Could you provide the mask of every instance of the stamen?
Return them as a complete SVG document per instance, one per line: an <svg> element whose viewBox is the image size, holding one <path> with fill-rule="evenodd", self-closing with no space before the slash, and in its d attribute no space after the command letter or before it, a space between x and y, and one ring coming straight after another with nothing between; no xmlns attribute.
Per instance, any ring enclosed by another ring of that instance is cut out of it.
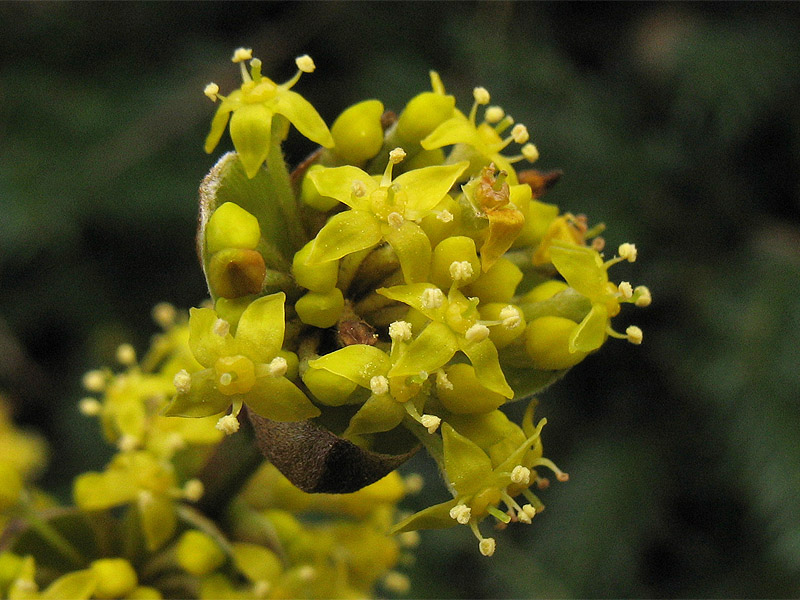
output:
<svg viewBox="0 0 800 600"><path fill-rule="evenodd" d="M472 265L469 261L455 261L450 264L449 269L450 276L455 282L459 282L467 280L473 276L474 272Z"/></svg>
<svg viewBox="0 0 800 600"><path fill-rule="evenodd" d="M460 524L466 524L470 523L471 515L471 509L467 506L463 504L458 504L451 508L449 512L450 517L455 520Z"/></svg>
<svg viewBox="0 0 800 600"><path fill-rule="evenodd" d="M520 144L525 144L529 139L529 134L525 125L521 124L518 124L513 127L511 132L511 136L515 143Z"/></svg>
<svg viewBox="0 0 800 600"><path fill-rule="evenodd" d="M315 69L315 65L313 60L310 56L306 54L296 58L295 62L299 70L305 73L312 73Z"/></svg>
<svg viewBox="0 0 800 600"><path fill-rule="evenodd" d="M87 391L96 393L104 391L106 387L106 376L104 372L100 370L93 370L84 374L82 381L83 386Z"/></svg>
<svg viewBox="0 0 800 600"><path fill-rule="evenodd" d="M630 283L626 281L624 281L619 284L618 289L619 292L624 299L628 299L632 298L633 294L633 289Z"/></svg>
<svg viewBox="0 0 800 600"><path fill-rule="evenodd" d="M539 152L536 146L531 143L527 143L521 148L522 155L528 162L532 163L536 162L539 158Z"/></svg>
<svg viewBox="0 0 800 600"><path fill-rule="evenodd" d="M490 106L485 109L484 115L484 119L487 123L491 124L495 124L501 121L505 115L504 110L499 106Z"/></svg>
<svg viewBox="0 0 800 600"><path fill-rule="evenodd" d="M475 343L480 342L484 340L489 337L490 332L488 328L484 325L480 324L475 324L466 330L465 337L468 342Z"/></svg>
<svg viewBox="0 0 800 600"><path fill-rule="evenodd" d="M96 398L87 397L80 400L79 405L79 411L85 416L95 416L99 415L102 411L102 405Z"/></svg>
<svg viewBox="0 0 800 600"><path fill-rule="evenodd" d="M239 63L253 59L252 58L252 49L248 49L241 47L235 50L231 60L235 63Z"/></svg>
<svg viewBox="0 0 800 600"><path fill-rule="evenodd" d="M516 465L511 473L511 481L516 484L520 484L526 486L530 484L530 477L531 473L530 469L521 465Z"/></svg>
<svg viewBox="0 0 800 600"><path fill-rule="evenodd" d="M424 485L424 479L421 474L415 473L410 473L404 480L404 484L405 490L407 495L413 495L419 493L422 489Z"/></svg>
<svg viewBox="0 0 800 600"><path fill-rule="evenodd" d="M179 394L185 394L190 392L191 386L191 377L187 370L183 369L176 373L173 379L173 384Z"/></svg>
<svg viewBox="0 0 800 600"><path fill-rule="evenodd" d="M123 452L129 452L134 450L140 445L140 440L135 436L128 434L123 434L117 442L117 447Z"/></svg>
<svg viewBox="0 0 800 600"><path fill-rule="evenodd" d="M360 198L365 196L367 192L367 188L365 183L360 180L354 180L352 184L352 192L355 197Z"/></svg>
<svg viewBox="0 0 800 600"><path fill-rule="evenodd" d="M480 552L483 556L490 557L495 553L496 547L496 543L494 538L485 538L480 540L479 544L479 548Z"/></svg>
<svg viewBox="0 0 800 600"><path fill-rule="evenodd" d="M569 480L569 475L561 470L549 459L542 457L540 457L536 462L534 466L544 466L550 469L555 474L557 479L561 482L565 482Z"/></svg>
<svg viewBox="0 0 800 600"><path fill-rule="evenodd" d="M116 351L116 358L119 363L126 366L133 366L136 362L136 353L132 345L127 343L124 343L119 345Z"/></svg>
<svg viewBox="0 0 800 600"><path fill-rule="evenodd" d="M392 341L407 341L411 339L412 335L412 324L406 321L395 321L389 325L389 335Z"/></svg>
<svg viewBox="0 0 800 600"><path fill-rule="evenodd" d="M441 418L436 416L427 414L422 414L420 421L421 425L426 428L429 434L435 433L441 423Z"/></svg>
<svg viewBox="0 0 800 600"><path fill-rule="evenodd" d="M167 302L162 302L155 305L152 312L152 316L157 325L158 325L164 329L167 329L176 323L177 311L173 305Z"/></svg>
<svg viewBox="0 0 800 600"><path fill-rule="evenodd" d="M403 225L404 221L404 217L398 212L392 212L388 214L387 219L388 224L395 229L399 229Z"/></svg>
<svg viewBox="0 0 800 600"><path fill-rule="evenodd" d="M446 209L436 213L436 218L440 221L444 223L448 223L453 221L454 217L452 213Z"/></svg>
<svg viewBox="0 0 800 600"><path fill-rule="evenodd" d="M399 543L405 548L414 548L418 546L420 541L420 535L418 531L407 531L402 533L397 536Z"/></svg>
<svg viewBox="0 0 800 600"><path fill-rule="evenodd" d="M369 383L370 389L374 395L383 395L389 393L389 383L387 377L380 375L378 375L371 378Z"/></svg>
<svg viewBox="0 0 800 600"><path fill-rule="evenodd" d="M444 293L438 288L427 288L422 292L421 299L421 305L423 309L429 310L438 309L444 304L445 298Z"/></svg>
<svg viewBox="0 0 800 600"><path fill-rule="evenodd" d="M522 318L520 310L512 305L508 305L500 311L499 315L502 325L505 329L512 329L519 326L521 324Z"/></svg>
<svg viewBox="0 0 800 600"><path fill-rule="evenodd" d="M619 257L632 263L636 261L637 255L637 250L635 245L630 243L624 243L619 246L618 251Z"/></svg>
<svg viewBox="0 0 800 600"><path fill-rule="evenodd" d="M268 365L270 374L274 377L280 377L285 375L288 369L288 364L285 358L278 356L273 359Z"/></svg>
<svg viewBox="0 0 800 600"><path fill-rule="evenodd" d="M205 490L202 482L198 479L191 479L185 483L183 490L184 497L191 502L197 502L203 495Z"/></svg>
<svg viewBox="0 0 800 600"><path fill-rule="evenodd" d="M635 299L634 306L641 307L646 307L650 305L652 301L650 290L645 286L637 286L634 291Z"/></svg>
<svg viewBox="0 0 800 600"><path fill-rule="evenodd" d="M211 82L204 89L204 93L207 97L213 101L217 101L217 96L219 92L219 86L215 83Z"/></svg>
<svg viewBox="0 0 800 600"><path fill-rule="evenodd" d="M406 156L406 152L402 148L398 147L389 152L389 158L390 162L394 164L398 164L403 161Z"/></svg>
<svg viewBox="0 0 800 600"><path fill-rule="evenodd" d="M405 575L396 571L388 571L383 578L383 585L390 591L399 594L404 594L408 592L410 588L410 579Z"/></svg>
<svg viewBox="0 0 800 600"><path fill-rule="evenodd" d="M486 88L482 87L475 87L473 90L473 96L477 104L481 105L485 105L489 104L490 100L490 95Z"/></svg>
<svg viewBox="0 0 800 600"><path fill-rule="evenodd" d="M643 337L643 333L641 329L637 326L631 325L626 330L626 336L628 341L633 344L638 345L642 344Z"/></svg>
<svg viewBox="0 0 800 600"><path fill-rule="evenodd" d="M443 389L448 390L452 390L454 387L452 383L449 379L446 373L441 369L439 369L436 374L436 383L437 387Z"/></svg>
<svg viewBox="0 0 800 600"><path fill-rule="evenodd" d="M216 425L216 429L221 431L228 435L235 433L239 430L239 422L237 417L232 414L229 414L224 416L219 419Z"/></svg>
<svg viewBox="0 0 800 600"><path fill-rule="evenodd" d="M230 328L230 324L225 320L221 318L218 318L212 327L212 332L217 335L221 337L225 337L229 334Z"/></svg>

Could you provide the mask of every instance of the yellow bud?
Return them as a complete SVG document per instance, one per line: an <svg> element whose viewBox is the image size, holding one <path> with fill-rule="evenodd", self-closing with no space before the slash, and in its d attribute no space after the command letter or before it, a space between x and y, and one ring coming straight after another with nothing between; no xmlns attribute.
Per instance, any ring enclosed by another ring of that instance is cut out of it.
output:
<svg viewBox="0 0 800 600"><path fill-rule="evenodd" d="M457 202L448 195L429 213L422 220L420 225L428 237L433 247L446 238L452 235L458 225L460 213L460 208Z"/></svg>
<svg viewBox="0 0 800 600"><path fill-rule="evenodd" d="M579 325L575 322L565 318L552 316L545 316L533 320L526 328L526 349L534 367L541 370L558 370L571 367L581 362L588 353L579 351L573 353L569 352L569 339Z"/></svg>
<svg viewBox="0 0 800 600"><path fill-rule="evenodd" d="M423 92L410 100L399 117L396 130L398 136L406 145L417 144L443 122L452 117L455 104L455 97L432 92Z"/></svg>
<svg viewBox="0 0 800 600"><path fill-rule="evenodd" d="M111 558L109 559L100 559L92 562L90 567L96 578L96 586L93 597L104 600L124 597L136 588L138 581L135 570L127 560L119 558Z"/></svg>
<svg viewBox="0 0 800 600"><path fill-rule="evenodd" d="M338 279L339 261L335 260L307 266L306 262L311 252L314 243L314 239L308 243L295 254L292 265L292 273L298 285L315 292L330 292L335 286Z"/></svg>
<svg viewBox="0 0 800 600"><path fill-rule="evenodd" d="M487 304L479 305L479 311L482 320L489 322L494 321L499 321L498 325L490 325L490 339L498 349L505 347L522 335L525 331L526 325L525 319L520 309L514 305L501 302L493 302Z"/></svg>
<svg viewBox="0 0 800 600"><path fill-rule="evenodd" d="M533 288L523 296L523 302L530 303L544 301L565 290L569 287L566 283L558 280L549 280Z"/></svg>
<svg viewBox="0 0 800 600"><path fill-rule="evenodd" d="M208 534L195 530L189 530L184 533L177 543L175 550L176 559L180 567L190 574L201 577L212 572L225 563L225 555L216 542Z"/></svg>
<svg viewBox="0 0 800 600"><path fill-rule="evenodd" d="M366 100L348 108L339 115L331 127L331 133L335 141L334 153L345 162L356 165L362 164L377 154L381 149L383 142L383 127L380 120L384 110L383 104L377 100Z"/></svg>
<svg viewBox="0 0 800 600"><path fill-rule="evenodd" d="M341 290L334 288L328 292L323 293L315 292L310 292L299 299L296 303L295 308L299 317L303 323L321 328L326 328L331 327L337 323L344 307L344 299Z"/></svg>
<svg viewBox="0 0 800 600"><path fill-rule="evenodd" d="M218 316L233 327L237 325L242 313L251 304L255 297L251 295L237 298L231 298L219 297L215 303L214 308Z"/></svg>
<svg viewBox="0 0 800 600"><path fill-rule="evenodd" d="M482 303L497 302L507 302L511 299L523 277L522 271L508 259L501 257L484 273L480 274L476 281L465 288L464 292L470 296L477 296Z"/></svg>
<svg viewBox="0 0 800 600"><path fill-rule="evenodd" d="M261 292L266 272L266 265L261 254L253 250L230 248L219 251L211 256L207 270L207 279L214 294L226 298L236 298Z"/></svg>
<svg viewBox="0 0 800 600"><path fill-rule="evenodd" d="M0 512L10 509L18 503L23 487L21 478L18 472L10 465L4 462L0 462Z"/></svg>
<svg viewBox="0 0 800 600"><path fill-rule="evenodd" d="M341 203L334 198L321 195L309 174L326 168L321 165L315 164L308 169L302 181L300 194L300 198L303 203L322 212L327 212Z"/></svg>
<svg viewBox="0 0 800 600"><path fill-rule="evenodd" d="M449 289L454 280L458 286L470 284L478 278L481 272L480 260L477 255L475 243L471 238L464 236L455 236L444 239L434 248L431 266L430 281L443 289ZM464 263L468 263L472 272L468 274L468 269L455 269L456 273L451 270L452 263Z"/></svg>
<svg viewBox="0 0 800 600"><path fill-rule="evenodd" d="M444 407L451 412L458 414L466 414L487 413L496 409L505 402L505 397L484 387L478 380L473 367L467 364L460 363L447 367L445 371L448 379L453 386L449 387L440 385L437 389L438 397Z"/></svg>
<svg viewBox="0 0 800 600"><path fill-rule="evenodd" d="M239 248L253 250L257 247L261 237L260 227L256 217L238 205L232 202L225 202L214 211L206 226L205 234L207 251L210 255L227 248Z"/></svg>
<svg viewBox="0 0 800 600"><path fill-rule="evenodd" d="M316 400L323 404L331 406L340 406L347 403L350 397L357 387L356 383L324 369L309 368L302 376L303 381Z"/></svg>

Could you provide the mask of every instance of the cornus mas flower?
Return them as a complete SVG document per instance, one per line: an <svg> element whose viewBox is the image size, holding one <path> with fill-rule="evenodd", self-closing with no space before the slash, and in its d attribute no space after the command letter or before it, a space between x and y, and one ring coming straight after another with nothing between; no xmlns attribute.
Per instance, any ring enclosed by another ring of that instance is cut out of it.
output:
<svg viewBox="0 0 800 600"><path fill-rule="evenodd" d="M206 369L190 374L183 370L174 377L177 394L165 415L198 417L215 415L233 406L232 413L221 418L218 427L227 433L232 433L238 429L236 417L245 403L257 414L277 421L297 421L317 416L320 412L299 388L287 378L287 359L279 355L284 338L284 312L285 294L279 293L254 300L242 313L234 336L227 321L220 319L212 308L191 309L189 325L190 330L189 345L195 358Z"/></svg>
<svg viewBox="0 0 800 600"><path fill-rule="evenodd" d="M261 74L261 60L252 57L252 50L241 48L234 53L232 61L240 65L243 82L239 89L232 92L227 96L221 96L217 84L209 84L204 91L213 101L222 100L214 117L205 145L205 152L210 153L216 148L230 118L230 136L249 178L254 177L268 156L272 143L273 116L281 115L287 119L306 137L325 147L332 147L334 143L327 126L310 103L291 89L298 81L302 73L310 73L315 69L313 61L306 54L295 60L299 70L294 77L282 84L278 84ZM250 70L246 70L245 63L250 60ZM281 140L286 133L280 133Z"/></svg>

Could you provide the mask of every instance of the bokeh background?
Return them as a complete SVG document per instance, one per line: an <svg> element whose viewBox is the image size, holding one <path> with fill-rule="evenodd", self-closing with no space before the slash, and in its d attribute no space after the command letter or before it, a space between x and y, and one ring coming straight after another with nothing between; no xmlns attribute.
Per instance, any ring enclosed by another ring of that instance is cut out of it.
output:
<svg viewBox="0 0 800 600"><path fill-rule="evenodd" d="M566 175L546 199L608 225L608 243L636 242L640 260L616 267L613 276L649 286L655 299L650 309L625 311L618 325L639 324L646 334L642 347L610 342L541 397L546 452L573 477L543 493L549 508L531 527L515 526L500 534L494 558L481 557L467 528L424 534L412 576L411 597L797 597L800 593L800 207L800 4L336 3L46 3L0 3L0 392L14 404L19 421L45 431L54 451L44 485L67 498L74 474L103 465L108 456L95 427L75 411L83 371L113 362L114 347L128 340L142 353L155 329L148 314L163 299L185 308L200 303L206 291L193 247L197 184L216 159L203 154L202 143L214 108L201 91L211 79L230 91L239 75L228 59L236 46L252 46L278 81L292 76L294 56L308 52L319 68L298 87L330 124L343 107L371 96L396 109L428 85L428 69L436 68L463 110L469 108L472 86L483 84L517 121L526 123L542 155L539 168L562 168ZM446 493L427 463L418 459L407 469L425 473L429 486L408 508L445 499ZM295 134L287 145L290 161L300 161L312 148Z"/></svg>

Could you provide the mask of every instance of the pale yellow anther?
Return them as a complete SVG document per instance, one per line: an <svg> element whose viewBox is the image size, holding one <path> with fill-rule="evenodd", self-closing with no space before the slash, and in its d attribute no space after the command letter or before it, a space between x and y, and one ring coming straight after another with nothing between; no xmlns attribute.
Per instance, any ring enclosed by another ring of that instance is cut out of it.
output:
<svg viewBox="0 0 800 600"><path fill-rule="evenodd" d="M518 511L516 514L516 518L521 522L525 524L531 524L532 520L530 516L528 515L523 511Z"/></svg>
<svg viewBox="0 0 800 600"><path fill-rule="evenodd" d="M13 581L12 588L19 592L27 592L35 594L39 591L39 587L33 580L25 578L18 578Z"/></svg>
<svg viewBox="0 0 800 600"><path fill-rule="evenodd" d="M183 492L184 498L191 502L197 502L203 495L205 490L202 482L198 479L191 479L186 482L183 488Z"/></svg>
<svg viewBox="0 0 800 600"><path fill-rule="evenodd" d="M436 383L437 387L441 389L450 390L455 389L444 370L441 369L437 371L436 378Z"/></svg>
<svg viewBox="0 0 800 600"><path fill-rule="evenodd" d="M490 557L494 554L496 547L496 543L494 538L485 538L479 541L479 547L480 553L484 556Z"/></svg>
<svg viewBox="0 0 800 600"><path fill-rule="evenodd" d="M128 343L123 343L118 346L116 352L116 358L119 363L126 366L130 366L136 364L136 352L132 345Z"/></svg>
<svg viewBox="0 0 800 600"><path fill-rule="evenodd" d="M204 93L207 97L213 101L217 101L217 97L220 88L217 84L212 82L206 85L204 89Z"/></svg>
<svg viewBox="0 0 800 600"><path fill-rule="evenodd" d="M140 440L135 436L128 434L123 434L117 442L117 446L121 452L129 452L135 450L140 444Z"/></svg>
<svg viewBox="0 0 800 600"><path fill-rule="evenodd" d="M230 435L237 432L239 429L239 421L237 417L231 414L223 416L219 419L215 427L219 430L223 432L227 435Z"/></svg>
<svg viewBox="0 0 800 600"><path fill-rule="evenodd" d="M227 336L230 331L230 326L229 322L221 318L218 318L212 327L212 332L216 335L223 337Z"/></svg>
<svg viewBox="0 0 800 600"><path fill-rule="evenodd" d="M261 599L267 599L272 589L272 585L269 581L265 580L259 580L253 583L253 593L256 598Z"/></svg>
<svg viewBox="0 0 800 600"><path fill-rule="evenodd" d="M155 305L152 311L152 316L157 325L165 329L171 327L175 323L177 315L177 311L173 305L167 302L162 302Z"/></svg>
<svg viewBox="0 0 800 600"><path fill-rule="evenodd" d="M471 509L467 506L463 504L458 504L450 509L449 516L460 524L464 525L468 524L471 518Z"/></svg>
<svg viewBox="0 0 800 600"><path fill-rule="evenodd" d="M650 305L652 301L651 294L649 290L646 286L637 286L634 291L637 296L635 302L635 306L640 307L646 307Z"/></svg>
<svg viewBox="0 0 800 600"><path fill-rule="evenodd" d="M620 258L624 259L632 263L637 259L637 250L635 245L630 243L624 243L619 246L618 250L618 254Z"/></svg>
<svg viewBox="0 0 800 600"><path fill-rule="evenodd" d="M536 509L530 504L526 504L521 507L524 512L531 520L536 514Z"/></svg>
<svg viewBox="0 0 800 600"><path fill-rule="evenodd" d="M384 586L388 590L397 594L404 594L408 592L410 588L410 579L405 575L396 571L390 571L385 574L383 581Z"/></svg>
<svg viewBox="0 0 800 600"><path fill-rule="evenodd" d="M84 374L82 381L83 387L90 392L101 392L105 390L106 386L106 376L103 371L97 370L93 370Z"/></svg>
<svg viewBox="0 0 800 600"><path fill-rule="evenodd" d="M517 124L512 128L511 135L515 143L521 144L525 144L529 139L529 134L525 125L521 124Z"/></svg>
<svg viewBox="0 0 800 600"><path fill-rule="evenodd" d="M389 384L388 380L385 376L381 375L376 375L371 378L369 384L371 392L376 395L381 395L389 393Z"/></svg>
<svg viewBox="0 0 800 600"><path fill-rule="evenodd" d="M185 394L189 392L191 388L191 377L187 370L183 369L176 373L173 379L173 384L179 394Z"/></svg>
<svg viewBox="0 0 800 600"><path fill-rule="evenodd" d="M404 219L403 215L398 212L392 212L387 215L387 221L390 226L398 230L404 224Z"/></svg>
<svg viewBox="0 0 800 600"><path fill-rule="evenodd" d="M508 305L500 311L499 315L502 325L505 329L512 329L518 327L522 321L522 316L519 309L512 305Z"/></svg>
<svg viewBox="0 0 800 600"><path fill-rule="evenodd" d="M315 64L313 60L310 56L306 54L296 58L296 65L299 70L305 73L312 73L315 69Z"/></svg>
<svg viewBox="0 0 800 600"><path fill-rule="evenodd" d="M363 181L359 180L354 180L352 184L352 192L355 197L360 198L365 196L367 192L367 186Z"/></svg>
<svg viewBox="0 0 800 600"><path fill-rule="evenodd" d="M424 485L424 479L421 474L416 473L412 473L405 477L404 481L404 485L406 493L410 495L416 494L420 492Z"/></svg>
<svg viewBox="0 0 800 600"><path fill-rule="evenodd" d="M490 101L490 95L487 89L483 87L475 87L473 90L473 96L477 104L482 105L487 105Z"/></svg>
<svg viewBox="0 0 800 600"><path fill-rule="evenodd" d="M405 548L414 548L418 546L420 542L420 535L418 531L407 531L402 533L397 536L399 543Z"/></svg>
<svg viewBox="0 0 800 600"><path fill-rule="evenodd" d="M618 290L623 299L628 299L632 298L633 294L633 289L630 283L626 281L622 281L618 286Z"/></svg>
<svg viewBox="0 0 800 600"><path fill-rule="evenodd" d="M488 338L490 333L489 329L485 325L479 324L475 324L468 329L465 333L465 337L467 341L471 343L475 343L480 342Z"/></svg>
<svg viewBox="0 0 800 600"><path fill-rule="evenodd" d="M465 281L472 277L474 273L473 267L469 261L453 261L449 267L449 272L452 279L457 282Z"/></svg>
<svg viewBox="0 0 800 600"><path fill-rule="evenodd" d="M628 341L633 344L638 345L642 343L643 337L643 333L641 329L637 326L631 325L626 330L626 336Z"/></svg>
<svg viewBox="0 0 800 600"><path fill-rule="evenodd" d="M242 47L235 50L231 60L235 63L238 63L252 59L252 49Z"/></svg>
<svg viewBox="0 0 800 600"><path fill-rule="evenodd" d="M445 209L437 213L436 214L436 219L444 223L448 223L453 221L454 215L449 211Z"/></svg>
<svg viewBox="0 0 800 600"><path fill-rule="evenodd" d="M427 430L429 434L435 433L441 423L441 418L434 415L424 414L421 417L420 422Z"/></svg>
<svg viewBox="0 0 800 600"><path fill-rule="evenodd" d="M539 158L539 152L536 146L531 143L527 143L522 147L521 152L523 156L527 161L531 163L536 162Z"/></svg>
<svg viewBox="0 0 800 600"><path fill-rule="evenodd" d="M490 124L495 124L502 120L505 115L504 110L499 106L490 106L485 109L484 117L485 121Z"/></svg>
<svg viewBox="0 0 800 600"><path fill-rule="evenodd" d="M176 432L171 432L167 437L165 441L165 445L171 450L176 451L180 450L186 447L186 440L180 433Z"/></svg>
<svg viewBox="0 0 800 600"><path fill-rule="evenodd" d="M144 508L152 504L155 499L153 493L149 490L139 490L137 497L137 503L140 508Z"/></svg>
<svg viewBox="0 0 800 600"><path fill-rule="evenodd" d="M389 336L394 341L407 341L411 339L412 335L412 327L411 323L404 321L395 321L389 325Z"/></svg>
<svg viewBox="0 0 800 600"><path fill-rule="evenodd" d="M218 380L221 386L225 387L230 386L233 381L233 375L229 372L225 372L220 375Z"/></svg>
<svg viewBox="0 0 800 600"><path fill-rule="evenodd" d="M444 304L445 296L441 290L437 288L427 288L422 292L421 299L421 305L423 309L430 310L439 308Z"/></svg>
<svg viewBox="0 0 800 600"><path fill-rule="evenodd" d="M311 565L303 565L297 570L297 574L299 578L303 581L309 582L316 578L317 574L317 570Z"/></svg>
<svg viewBox="0 0 800 600"><path fill-rule="evenodd" d="M402 148L398 147L389 152L389 159L393 164L397 164L403 161L406 156L406 152Z"/></svg>
<svg viewBox="0 0 800 600"><path fill-rule="evenodd" d="M531 473L530 469L521 465L516 465L511 473L511 481L516 484L526 485L526 486L530 484L530 479Z"/></svg>
<svg viewBox="0 0 800 600"><path fill-rule="evenodd" d="M79 401L79 411L85 416L95 416L99 415L102 411L102 405L97 399L89 397L85 397Z"/></svg>
<svg viewBox="0 0 800 600"><path fill-rule="evenodd" d="M285 358L279 356L274 358L269 364L268 366L270 374L274 377L280 377L285 375L288 369L288 364Z"/></svg>

